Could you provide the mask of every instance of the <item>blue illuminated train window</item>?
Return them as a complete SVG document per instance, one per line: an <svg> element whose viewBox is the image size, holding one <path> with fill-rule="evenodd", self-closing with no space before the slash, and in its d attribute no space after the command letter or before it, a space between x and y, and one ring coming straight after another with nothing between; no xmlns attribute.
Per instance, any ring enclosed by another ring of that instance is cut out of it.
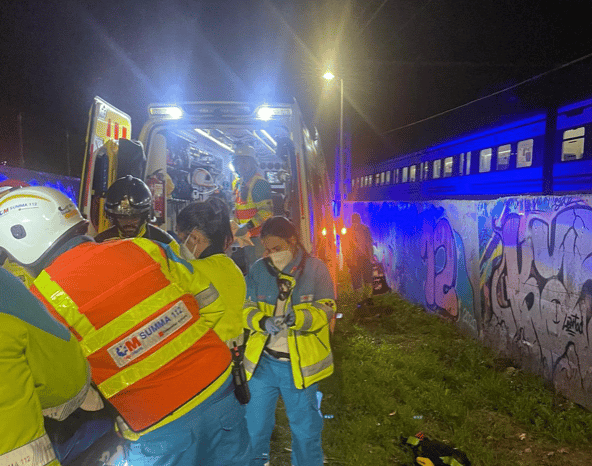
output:
<svg viewBox="0 0 592 466"><path fill-rule="evenodd" d="M428 163L427 161L423 163L423 178L424 180L428 180L429 178L429 161Z"/></svg>
<svg viewBox="0 0 592 466"><path fill-rule="evenodd" d="M446 177L451 177L453 173L453 157L448 157L444 159L444 169L443 176Z"/></svg>
<svg viewBox="0 0 592 466"><path fill-rule="evenodd" d="M408 180L408 173L409 167L404 167L402 170L402 177L401 181L402 183L406 183Z"/></svg>
<svg viewBox="0 0 592 466"><path fill-rule="evenodd" d="M518 142L517 148L517 152L516 167L519 168L524 167L528 167L532 165L533 157L533 153L534 139L529 139Z"/></svg>
<svg viewBox="0 0 592 466"><path fill-rule="evenodd" d="M399 180L399 171L398 167L395 171L395 175L394 177L395 179L394 181L397 185L400 181Z"/></svg>
<svg viewBox="0 0 592 466"><path fill-rule="evenodd" d="M466 153L466 170L465 172L468 176L471 172L471 153L470 151Z"/></svg>
<svg viewBox="0 0 592 466"><path fill-rule="evenodd" d="M441 165L442 161L439 159L433 161L433 173L432 177L433 179L437 179L441 177Z"/></svg>
<svg viewBox="0 0 592 466"><path fill-rule="evenodd" d="M460 153L462 154L459 154L459 175L462 176L464 175L464 153Z"/></svg>
<svg viewBox="0 0 592 466"><path fill-rule="evenodd" d="M580 127L565 131L564 130L563 137L561 159L563 161L577 160L583 158L585 137L585 127Z"/></svg>
<svg viewBox="0 0 592 466"><path fill-rule="evenodd" d="M385 183L385 172L382 172L380 175L380 181L381 185L384 185Z"/></svg>
<svg viewBox="0 0 592 466"><path fill-rule="evenodd" d="M376 173L375 176L375 184L376 186L380 185L380 173Z"/></svg>
<svg viewBox="0 0 592 466"><path fill-rule="evenodd" d="M479 171L480 173L485 172L489 172L491 169L491 161L492 151L491 147L486 149L482 149L480 152L479 163Z"/></svg>
<svg viewBox="0 0 592 466"><path fill-rule="evenodd" d="M412 182L416 181L416 165L412 165L410 168L409 173L409 181Z"/></svg>
<svg viewBox="0 0 592 466"><path fill-rule="evenodd" d="M511 144L508 144L497 147L497 157L496 170L507 170L510 166Z"/></svg>
<svg viewBox="0 0 592 466"><path fill-rule="evenodd" d="M389 170L387 171L386 172L386 184L390 184L391 176L391 171Z"/></svg>

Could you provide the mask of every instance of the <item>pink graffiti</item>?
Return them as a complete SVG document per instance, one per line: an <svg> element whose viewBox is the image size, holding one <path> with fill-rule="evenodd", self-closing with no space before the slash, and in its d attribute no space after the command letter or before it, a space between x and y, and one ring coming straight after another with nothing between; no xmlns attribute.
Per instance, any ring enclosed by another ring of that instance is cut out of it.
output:
<svg viewBox="0 0 592 466"><path fill-rule="evenodd" d="M424 220L421 242L421 255L427 267L426 280L424 287L427 305L432 308L439 308L444 310L452 317L458 318L458 301L455 288L456 282L456 248L453 231L447 219L440 219L434 227Z"/></svg>

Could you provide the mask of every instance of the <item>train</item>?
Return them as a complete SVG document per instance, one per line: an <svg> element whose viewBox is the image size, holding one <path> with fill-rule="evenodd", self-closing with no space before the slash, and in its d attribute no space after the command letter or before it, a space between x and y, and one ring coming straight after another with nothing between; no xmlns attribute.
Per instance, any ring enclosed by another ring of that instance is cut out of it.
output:
<svg viewBox="0 0 592 466"><path fill-rule="evenodd" d="M380 201L385 200L416 201L446 199L492 199L502 197L525 195L559 195L590 192L592 178L592 98L590 97L518 115L506 115L503 123L481 127L471 131L410 152L399 154L379 163L353 168L348 200Z"/></svg>

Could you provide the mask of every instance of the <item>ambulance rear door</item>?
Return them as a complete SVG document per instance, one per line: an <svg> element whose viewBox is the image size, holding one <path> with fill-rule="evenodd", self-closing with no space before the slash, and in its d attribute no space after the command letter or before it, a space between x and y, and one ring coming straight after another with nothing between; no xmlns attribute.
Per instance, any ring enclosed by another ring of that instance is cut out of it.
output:
<svg viewBox="0 0 592 466"><path fill-rule="evenodd" d="M87 130L86 145L80 188L78 205L82 215L90 221L89 234L93 235L106 229L110 224L104 214L103 209L106 191L115 180L117 172L116 145L118 140L131 138L131 117L99 97L95 97L89 112L89 122Z"/></svg>

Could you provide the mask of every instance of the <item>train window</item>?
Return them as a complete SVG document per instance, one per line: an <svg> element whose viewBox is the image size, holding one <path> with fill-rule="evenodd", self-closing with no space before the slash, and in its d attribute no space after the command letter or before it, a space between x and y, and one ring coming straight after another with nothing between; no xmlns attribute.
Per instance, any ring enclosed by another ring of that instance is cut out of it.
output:
<svg viewBox="0 0 592 466"><path fill-rule="evenodd" d="M479 171L480 173L485 172L489 172L491 169L491 159L492 151L491 147L486 149L482 149L480 152L479 163Z"/></svg>
<svg viewBox="0 0 592 466"><path fill-rule="evenodd" d="M441 176L441 162L443 162L439 159L440 160L434 160L433 163L433 173L432 178L435 179L440 178Z"/></svg>
<svg viewBox="0 0 592 466"><path fill-rule="evenodd" d="M471 172L471 153L470 151L466 153L466 170L465 172L468 176Z"/></svg>
<svg viewBox="0 0 592 466"><path fill-rule="evenodd" d="M568 130L563 133L563 138L561 160L566 161L581 159L583 157L585 129L583 126L575 129Z"/></svg>
<svg viewBox="0 0 592 466"><path fill-rule="evenodd" d="M533 147L534 139L529 139L518 142L517 149L517 157L516 164L517 168L523 167L527 167L532 165L533 157Z"/></svg>
<svg viewBox="0 0 592 466"><path fill-rule="evenodd" d="M382 172L380 175L380 181L381 185L385 184L385 172Z"/></svg>
<svg viewBox="0 0 592 466"><path fill-rule="evenodd" d="M391 175L391 171L389 169L386 173L386 183L389 184L390 184Z"/></svg>
<svg viewBox="0 0 592 466"><path fill-rule="evenodd" d="M460 153L462 154L459 154L459 175L462 176L463 176L464 172L464 153Z"/></svg>
<svg viewBox="0 0 592 466"><path fill-rule="evenodd" d="M497 155L496 170L505 170L509 168L510 164L511 146L510 144L506 144L498 147L497 150Z"/></svg>
<svg viewBox="0 0 592 466"><path fill-rule="evenodd" d="M428 180L429 178L429 161L428 163L427 161L423 163L423 178L424 180Z"/></svg>
<svg viewBox="0 0 592 466"><path fill-rule="evenodd" d="M400 182L399 177L399 170L398 167L395 171L394 182L398 184Z"/></svg>
<svg viewBox="0 0 592 466"><path fill-rule="evenodd" d="M448 177L452 176L453 170L453 157L448 157L444 159L444 171L443 175L444 177Z"/></svg>
<svg viewBox="0 0 592 466"><path fill-rule="evenodd" d="M375 183L373 183L377 186L380 185L380 175L381 174L377 173L375 175Z"/></svg>
<svg viewBox="0 0 592 466"><path fill-rule="evenodd" d="M406 183L408 180L408 173L409 167L404 167L402 170L401 182L404 183Z"/></svg>
<svg viewBox="0 0 592 466"><path fill-rule="evenodd" d="M409 181L412 182L416 181L416 165L412 165L409 170Z"/></svg>

